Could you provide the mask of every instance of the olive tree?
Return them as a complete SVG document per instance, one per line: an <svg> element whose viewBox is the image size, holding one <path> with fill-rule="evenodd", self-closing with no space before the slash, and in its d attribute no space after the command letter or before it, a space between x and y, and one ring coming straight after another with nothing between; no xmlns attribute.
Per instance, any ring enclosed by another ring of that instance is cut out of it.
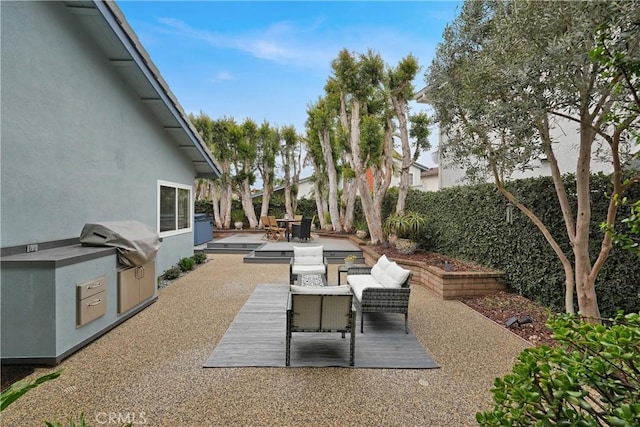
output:
<svg viewBox="0 0 640 427"><path fill-rule="evenodd" d="M602 77L603 65L589 54L597 41L598 28L604 25L613 28L624 28L637 21L639 4L629 2L592 2L474 1L465 3L459 16L445 30L434 60L426 76L428 97L433 105L442 130L448 137L440 149L445 156L464 165L470 177L489 174L504 197L526 215L538 228L556 254L565 271L565 306L567 312L574 312L574 293L580 312L593 319L600 318L595 290L596 278L612 247L610 234L603 234L600 252L594 260L589 255L591 208L589 181L594 152L608 159L613 170L612 201L605 222L612 225L617 217L615 202L635 180L622 182L622 171L626 160L624 145L639 120L637 111L618 123L607 120L619 104L630 97L629 89L619 84L620 76ZM532 209L524 204L518 194L507 190L505 182L514 171L530 169L541 154L547 157L573 256L573 261L564 252L553 235ZM555 148L560 143L553 135L560 119L574 123L578 130L575 189L568 189L563 186ZM640 37L629 39L628 49L636 51ZM576 208L572 208L569 193L575 194Z"/></svg>

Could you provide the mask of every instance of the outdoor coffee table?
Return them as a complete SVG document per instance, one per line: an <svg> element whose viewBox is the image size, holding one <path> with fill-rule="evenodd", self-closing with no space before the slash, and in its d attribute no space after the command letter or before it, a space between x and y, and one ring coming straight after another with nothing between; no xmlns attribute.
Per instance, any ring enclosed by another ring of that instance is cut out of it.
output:
<svg viewBox="0 0 640 427"><path fill-rule="evenodd" d="M325 275L320 273L302 273L298 274L297 283L295 283L299 286L327 286L327 279Z"/></svg>

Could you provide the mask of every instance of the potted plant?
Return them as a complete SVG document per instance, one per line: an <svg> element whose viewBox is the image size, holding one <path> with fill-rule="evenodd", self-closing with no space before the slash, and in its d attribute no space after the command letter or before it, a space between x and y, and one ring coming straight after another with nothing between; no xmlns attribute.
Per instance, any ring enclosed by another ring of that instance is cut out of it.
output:
<svg viewBox="0 0 640 427"><path fill-rule="evenodd" d="M242 230L243 227L244 213L242 210L233 210L231 214L231 217L234 222L234 225L236 230Z"/></svg>
<svg viewBox="0 0 640 427"><path fill-rule="evenodd" d="M428 219L423 215L418 212L407 211L401 214L394 213L388 216L385 221L383 227L385 232L389 237L390 242L395 238L396 249L402 254L408 255L414 253L418 246L416 241L418 237L426 231L428 224Z"/></svg>
<svg viewBox="0 0 640 427"><path fill-rule="evenodd" d="M354 221L354 227L356 230L356 234L358 238L363 239L367 238L369 233L368 232L368 225L365 219L361 218L360 218Z"/></svg>
<svg viewBox="0 0 640 427"><path fill-rule="evenodd" d="M344 263L345 267L349 268L353 266L357 258L355 255L347 255L344 259Z"/></svg>

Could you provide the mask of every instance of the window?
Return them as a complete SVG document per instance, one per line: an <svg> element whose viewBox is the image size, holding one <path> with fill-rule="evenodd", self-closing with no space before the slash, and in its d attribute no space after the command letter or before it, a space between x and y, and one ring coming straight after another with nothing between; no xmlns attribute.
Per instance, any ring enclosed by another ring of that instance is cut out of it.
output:
<svg viewBox="0 0 640 427"><path fill-rule="evenodd" d="M414 182L413 177L413 173L409 173L408 176L408 184L409 186L413 186Z"/></svg>
<svg viewBox="0 0 640 427"><path fill-rule="evenodd" d="M184 185L162 181L158 181L158 231L161 237L184 233L192 231L192 208L191 197L192 187Z"/></svg>

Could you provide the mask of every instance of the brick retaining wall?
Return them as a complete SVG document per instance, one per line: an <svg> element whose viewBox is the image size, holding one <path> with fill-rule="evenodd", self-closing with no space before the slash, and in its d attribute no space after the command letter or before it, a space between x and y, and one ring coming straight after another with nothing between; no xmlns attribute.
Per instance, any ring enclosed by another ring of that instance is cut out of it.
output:
<svg viewBox="0 0 640 427"><path fill-rule="evenodd" d="M427 266L423 263L415 261L390 258L403 267L409 269L413 272L412 284L420 285L433 291L444 299L459 299L465 297L470 297L493 294L506 289L505 288L503 273L498 271L494 272L447 272L437 267ZM380 255L372 249L365 246L361 247L367 265L374 265Z"/></svg>

